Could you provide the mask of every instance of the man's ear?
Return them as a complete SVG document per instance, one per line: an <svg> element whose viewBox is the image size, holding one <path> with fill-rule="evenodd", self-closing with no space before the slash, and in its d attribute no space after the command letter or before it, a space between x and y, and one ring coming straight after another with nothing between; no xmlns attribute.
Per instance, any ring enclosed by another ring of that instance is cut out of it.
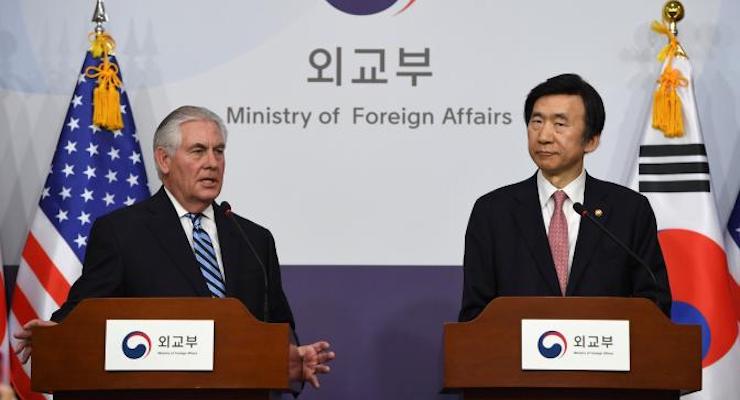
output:
<svg viewBox="0 0 740 400"><path fill-rule="evenodd" d="M592 136L586 143L584 147L584 149L585 153L589 153L595 151L598 147L600 143L600 132L599 134Z"/></svg>
<svg viewBox="0 0 740 400"><path fill-rule="evenodd" d="M157 147L154 152L154 158L159 170L163 175L167 175L170 169L171 157L163 147Z"/></svg>

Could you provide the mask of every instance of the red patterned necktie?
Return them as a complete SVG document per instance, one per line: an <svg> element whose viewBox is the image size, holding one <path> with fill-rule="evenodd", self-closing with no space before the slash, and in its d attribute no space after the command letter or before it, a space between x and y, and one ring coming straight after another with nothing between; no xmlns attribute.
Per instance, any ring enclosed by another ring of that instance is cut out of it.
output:
<svg viewBox="0 0 740 400"><path fill-rule="evenodd" d="M565 296L568 277L568 263L569 255L568 228L566 219L562 207L564 202L567 197L566 193L561 190L557 190L553 195L555 203L554 211L549 224L548 239L562 295Z"/></svg>

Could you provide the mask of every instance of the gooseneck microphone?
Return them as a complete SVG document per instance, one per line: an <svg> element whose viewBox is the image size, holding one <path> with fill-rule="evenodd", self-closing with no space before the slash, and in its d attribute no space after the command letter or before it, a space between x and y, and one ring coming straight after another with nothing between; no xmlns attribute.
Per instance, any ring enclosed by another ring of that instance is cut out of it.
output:
<svg viewBox="0 0 740 400"><path fill-rule="evenodd" d="M263 308L264 322L269 322L269 284L268 271L265 265L262 261L253 245L237 220L228 201L224 201L220 204L224 214L228 219L232 220L240 235L248 247L260 266L262 270L264 281L264 295Z"/></svg>
<svg viewBox="0 0 740 400"><path fill-rule="evenodd" d="M587 218L589 220L594 224L614 242L642 266L649 274L656 287L661 288L663 286L659 284L652 270L644 260L635 253L600 222L580 203L577 202L573 204L573 209L580 215Z"/></svg>

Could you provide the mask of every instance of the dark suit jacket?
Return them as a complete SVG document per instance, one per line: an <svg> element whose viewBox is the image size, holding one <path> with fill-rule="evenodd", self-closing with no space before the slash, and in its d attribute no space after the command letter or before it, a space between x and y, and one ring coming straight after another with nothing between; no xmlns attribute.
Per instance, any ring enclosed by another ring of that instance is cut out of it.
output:
<svg viewBox="0 0 740 400"><path fill-rule="evenodd" d="M83 299L94 297L177 297L210 296L209 292L185 233L172 203L163 188L150 198L138 204L118 210L96 220L92 228L81 276L72 286L66 302L50 318L55 321L61 321ZM262 269L232 221L228 220L219 206L213 203L214 212L224 269L226 292L227 296L239 298L256 318L263 320L264 281ZM237 217L239 223L252 243L268 271L269 281L269 291L270 321L294 323L290 308L282 289L279 265L273 237L268 230L244 218Z"/></svg>
<svg viewBox="0 0 740 400"><path fill-rule="evenodd" d="M535 175L527 180L492 191L477 200L472 211L465 238L464 275L463 297L459 320L466 321L475 318L493 298L500 296L561 296L543 220ZM654 284L648 272L589 221L582 217L566 291L566 296L637 296L652 299L668 315L670 311L671 297L664 260L658 243L655 217L647 198L627 188L586 175L584 206L587 210L601 209L604 213L598 219L651 267L660 286Z"/></svg>

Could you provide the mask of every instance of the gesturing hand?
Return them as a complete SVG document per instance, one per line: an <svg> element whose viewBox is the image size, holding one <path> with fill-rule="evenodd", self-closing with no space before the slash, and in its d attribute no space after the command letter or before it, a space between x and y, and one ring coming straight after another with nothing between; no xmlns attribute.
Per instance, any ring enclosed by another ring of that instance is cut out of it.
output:
<svg viewBox="0 0 740 400"><path fill-rule="evenodd" d="M289 363L289 372L291 380L300 380L309 382L315 388L321 387L317 374L325 374L330 371L330 367L326 364L337 356L333 351L328 351L330 344L324 340L310 344L297 347L291 344Z"/></svg>

